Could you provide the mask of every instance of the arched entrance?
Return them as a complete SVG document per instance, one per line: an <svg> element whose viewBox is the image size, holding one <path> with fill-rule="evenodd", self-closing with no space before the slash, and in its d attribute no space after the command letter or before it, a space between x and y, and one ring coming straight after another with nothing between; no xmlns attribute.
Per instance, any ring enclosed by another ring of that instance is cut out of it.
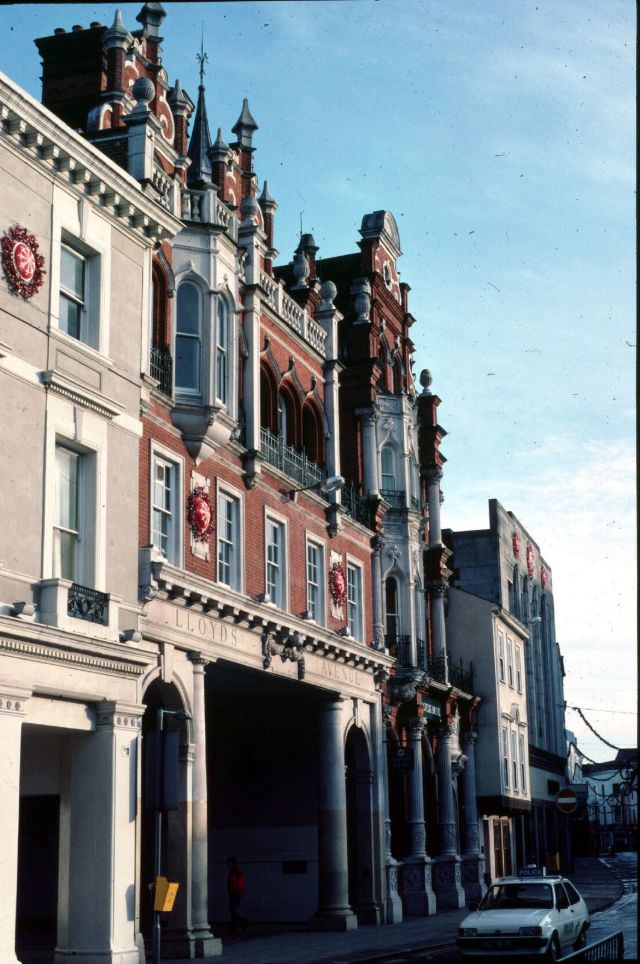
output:
<svg viewBox="0 0 640 964"><path fill-rule="evenodd" d="M140 930L144 937L146 949L150 952L152 943L154 865L155 857L154 762L150 736L158 731L158 710L164 710L163 731L171 735L169 739L178 741L178 751L176 808L162 814L161 874L180 883L180 889L163 938L163 948L172 937L185 932L188 925L188 907L190 891L190 871L187 803L188 799L190 730L183 700L179 691L175 685L156 680L146 690L143 700L146 709L142 719L142 750L140 874ZM173 775L167 773L167 779L173 782Z"/></svg>
<svg viewBox="0 0 640 964"><path fill-rule="evenodd" d="M349 903L361 923L378 922L379 908L374 900L372 794L373 773L367 740L362 730L356 726L352 726L347 735L345 752L346 768L347 822L349 865Z"/></svg>

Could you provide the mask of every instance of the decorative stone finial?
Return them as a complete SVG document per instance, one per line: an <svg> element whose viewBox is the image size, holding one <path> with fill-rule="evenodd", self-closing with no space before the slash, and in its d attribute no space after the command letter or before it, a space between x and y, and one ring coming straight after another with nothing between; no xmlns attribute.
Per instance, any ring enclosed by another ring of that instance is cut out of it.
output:
<svg viewBox="0 0 640 964"><path fill-rule="evenodd" d="M432 383L432 377L430 371L426 369L423 369L420 374L419 380L421 385L423 388L422 395L431 395L430 387Z"/></svg>
<svg viewBox="0 0 640 964"><path fill-rule="evenodd" d="M262 191L258 200L262 208L273 209L277 207L277 203L269 193L268 182L266 179L264 182Z"/></svg>
<svg viewBox="0 0 640 964"><path fill-rule="evenodd" d="M320 293L321 301L319 308L326 310L333 310L335 307L333 303L337 295L337 286L330 280L328 280L323 282L320 288Z"/></svg>
<svg viewBox="0 0 640 964"><path fill-rule="evenodd" d="M155 88L152 81L147 77L142 76L138 78L135 82L132 89L132 94L135 100L140 104L148 105L148 103L152 101L155 96Z"/></svg>
<svg viewBox="0 0 640 964"><path fill-rule="evenodd" d="M259 207L257 202L253 196L249 195L241 201L240 210L242 220L255 220L259 214Z"/></svg>
<svg viewBox="0 0 640 964"><path fill-rule="evenodd" d="M120 9L117 8L112 26L108 29L104 35L104 40L108 47L126 41L130 35L123 23Z"/></svg>
<svg viewBox="0 0 640 964"><path fill-rule="evenodd" d="M300 244L295 252L292 267L295 282L292 289L299 289L307 287L306 282L309 276L310 270L309 262Z"/></svg>
<svg viewBox="0 0 640 964"><path fill-rule="evenodd" d="M252 139L253 131L257 130L258 126L251 114L248 103L248 99L244 98L241 114L238 120L232 129L232 132L237 135L241 148L252 149Z"/></svg>
<svg viewBox="0 0 640 964"><path fill-rule="evenodd" d="M169 95L168 101L172 109L183 108L189 105L189 100L182 88L179 79L176 79L175 84Z"/></svg>
<svg viewBox="0 0 640 964"><path fill-rule="evenodd" d="M355 324L368 324L371 304L371 286L368 278L360 278L355 280L350 289L350 293L354 296L354 307L356 314Z"/></svg>

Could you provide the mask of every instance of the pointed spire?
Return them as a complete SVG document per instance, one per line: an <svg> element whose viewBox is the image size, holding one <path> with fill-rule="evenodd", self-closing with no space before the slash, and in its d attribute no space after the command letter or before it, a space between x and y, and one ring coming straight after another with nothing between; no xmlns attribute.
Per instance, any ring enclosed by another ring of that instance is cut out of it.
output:
<svg viewBox="0 0 640 964"><path fill-rule="evenodd" d="M189 105L189 99L182 89L180 81L176 78L175 84L169 95L168 101L172 109L181 108Z"/></svg>
<svg viewBox="0 0 640 964"><path fill-rule="evenodd" d="M241 114L238 120L231 131L238 136L238 140L241 147L252 150L252 139L253 131L258 130L258 125L252 116L249 107L247 98L244 98Z"/></svg>
<svg viewBox="0 0 640 964"><path fill-rule="evenodd" d="M273 209L277 208L277 203L270 194L268 187L268 182L266 179L264 182L262 191L258 199L259 204L264 208L269 209Z"/></svg>
<svg viewBox="0 0 640 964"><path fill-rule="evenodd" d="M107 30L104 36L104 39L108 46L112 46L114 43L126 41L129 37L129 33L123 23L122 17L120 9L117 8L112 26Z"/></svg>
<svg viewBox="0 0 640 964"><path fill-rule="evenodd" d="M225 141L223 136L222 129L218 128L216 139L209 151L209 156L212 162L215 161L225 160L229 151L229 147Z"/></svg>
<svg viewBox="0 0 640 964"><path fill-rule="evenodd" d="M189 186L193 186L212 183L212 170L209 155L211 143L205 100L205 88L201 83L199 90L195 117L187 153L192 162L187 175L187 182Z"/></svg>

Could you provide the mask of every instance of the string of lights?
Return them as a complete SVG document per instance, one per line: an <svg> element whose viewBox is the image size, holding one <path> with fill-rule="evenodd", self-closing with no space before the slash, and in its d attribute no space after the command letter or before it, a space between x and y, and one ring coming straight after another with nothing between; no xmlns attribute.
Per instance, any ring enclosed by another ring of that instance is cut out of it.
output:
<svg viewBox="0 0 640 964"><path fill-rule="evenodd" d="M572 706L571 709L577 712L585 724L594 734L599 739L609 747L617 751L623 749L611 743L599 734L595 728L589 723L582 710L578 707Z"/></svg>

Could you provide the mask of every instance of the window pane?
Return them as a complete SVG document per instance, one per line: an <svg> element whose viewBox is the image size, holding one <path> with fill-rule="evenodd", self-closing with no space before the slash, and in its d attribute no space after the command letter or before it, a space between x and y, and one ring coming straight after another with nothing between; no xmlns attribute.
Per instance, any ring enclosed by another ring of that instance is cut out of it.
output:
<svg viewBox="0 0 640 964"><path fill-rule="evenodd" d="M61 293L60 297L59 324L59 329L75 338L80 338L81 328L82 306L76 302L73 301Z"/></svg>
<svg viewBox="0 0 640 964"><path fill-rule="evenodd" d="M199 335L199 298L196 286L188 282L181 284L178 290L177 319L177 332L180 334L186 334Z"/></svg>
<svg viewBox="0 0 640 964"><path fill-rule="evenodd" d="M176 339L176 355L175 378L176 387L199 391L199 373L200 343L196 338L179 336Z"/></svg>
<svg viewBox="0 0 640 964"><path fill-rule="evenodd" d="M176 464L154 457L153 470L152 497L153 504L152 519L152 541L155 546L160 549L167 560L175 564L179 561L179 519L176 510L179 495L178 490L179 473Z"/></svg>
<svg viewBox="0 0 640 964"><path fill-rule="evenodd" d="M73 293L79 300L84 301L84 277L85 263L83 258L65 247L62 247L61 251L60 274L60 279L61 287L65 288L68 292Z"/></svg>
<svg viewBox="0 0 640 964"><path fill-rule="evenodd" d="M78 491L79 455L63 447L56 447L56 525L67 529L78 530Z"/></svg>
<svg viewBox="0 0 640 964"><path fill-rule="evenodd" d="M54 564L54 576L57 578L67 579L73 581L76 577L76 562L77 536L75 533L55 530L54 535L54 551L55 555Z"/></svg>

